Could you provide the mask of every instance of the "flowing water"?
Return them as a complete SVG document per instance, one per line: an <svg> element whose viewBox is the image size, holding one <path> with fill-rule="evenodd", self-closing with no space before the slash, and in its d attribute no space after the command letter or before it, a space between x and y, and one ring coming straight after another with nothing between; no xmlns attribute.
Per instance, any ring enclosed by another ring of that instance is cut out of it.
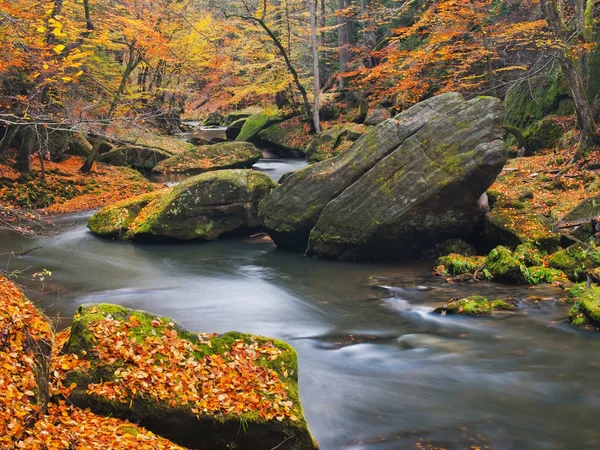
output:
<svg viewBox="0 0 600 450"><path fill-rule="evenodd" d="M60 316L65 327L80 304L94 302L112 302L173 317L192 330L207 332L240 331L286 339L299 351L301 397L311 429L324 450L372 450L434 448L461 449L477 448L508 449L600 449L600 387L598 383L600 341L595 335L576 332L565 323L566 307L554 301L524 302L530 295L551 296L560 294L555 288L510 287L494 284L454 286L432 277L430 263L416 262L398 264L346 263L320 261L281 251L261 237L228 239L215 242L156 245L107 241L92 236L85 227L89 213L62 217L61 221L72 228L48 239L31 239L9 234L0 234L0 253L4 266L30 274L45 268L57 275L46 296L33 295L51 316ZM492 297L511 296L521 300L519 312L491 318L440 317L429 314L433 307L453 297L476 293ZM20 253L39 247L22 257L9 257L6 252Z"/></svg>

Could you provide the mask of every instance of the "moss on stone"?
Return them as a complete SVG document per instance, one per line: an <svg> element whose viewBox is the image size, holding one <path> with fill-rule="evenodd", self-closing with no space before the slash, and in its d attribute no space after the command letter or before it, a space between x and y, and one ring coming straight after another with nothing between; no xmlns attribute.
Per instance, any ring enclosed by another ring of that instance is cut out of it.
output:
<svg viewBox="0 0 600 450"><path fill-rule="evenodd" d="M210 171L239 168L251 168L262 156L262 152L251 143L243 142L234 142L192 147L159 163L153 168L153 172L162 173L175 173L198 174Z"/></svg>
<svg viewBox="0 0 600 450"><path fill-rule="evenodd" d="M95 234L106 237L113 238L124 238L132 222L142 209L150 203L163 195L165 191L153 191L153 192L129 199L106 207L97 212L89 219L88 228Z"/></svg>
<svg viewBox="0 0 600 450"><path fill-rule="evenodd" d="M276 115L272 115L265 112L249 115L243 125L235 141L241 141L254 142L257 138L259 132L274 123L281 121L280 117Z"/></svg>
<svg viewBox="0 0 600 450"><path fill-rule="evenodd" d="M480 296L473 296L461 299L452 299L445 305L435 309L433 313L440 314L445 314L450 315L459 314L471 316L480 316L489 315L496 311L510 311L516 309L516 306L500 299L491 301L484 297Z"/></svg>
<svg viewBox="0 0 600 450"><path fill-rule="evenodd" d="M574 286L574 287L567 291L567 297L575 302L568 314L569 320L574 327L586 327L591 326L596 327L600 327L600 287L596 285L592 285L588 288L584 284Z"/></svg>
<svg viewBox="0 0 600 450"><path fill-rule="evenodd" d="M539 266L543 265L543 258L541 252L537 249L530 243L518 245L512 255L528 267Z"/></svg>
<svg viewBox="0 0 600 450"><path fill-rule="evenodd" d="M521 263L512 253L509 249L503 246L498 246L489 253L486 259L485 265L492 275L495 280L517 283L522 282L521 267Z"/></svg>
<svg viewBox="0 0 600 450"><path fill-rule="evenodd" d="M484 266L485 262L485 257L477 256L466 256L456 253L451 253L451 254L440 257L437 262L438 270L449 275L461 275L469 273L473 273ZM444 269L440 270L442 266Z"/></svg>
<svg viewBox="0 0 600 450"><path fill-rule="evenodd" d="M563 271L572 281L581 281L586 279L588 271L600 266L600 252L592 248L587 248L580 244L575 244L567 248L560 250L550 256L548 263L549 267Z"/></svg>
<svg viewBox="0 0 600 450"><path fill-rule="evenodd" d="M545 149L554 148L562 136L563 134L563 128L551 117L546 117L529 126L523 134L528 144L528 149L532 152L536 152Z"/></svg>

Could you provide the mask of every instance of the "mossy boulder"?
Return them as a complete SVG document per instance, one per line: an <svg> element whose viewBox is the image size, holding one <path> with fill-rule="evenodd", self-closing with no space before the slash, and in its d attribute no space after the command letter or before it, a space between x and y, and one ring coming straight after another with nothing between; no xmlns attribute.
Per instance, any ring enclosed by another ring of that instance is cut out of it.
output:
<svg viewBox="0 0 600 450"><path fill-rule="evenodd" d="M554 251L560 247L560 234L554 231L552 222L544 216L514 207L503 202L497 201L490 212L485 215L484 224L485 239L492 245L504 245L512 247L516 247L521 244L529 243L540 249L547 251Z"/></svg>
<svg viewBox="0 0 600 450"><path fill-rule="evenodd" d="M497 100L477 99L467 102L458 94L445 94L424 101L370 130L342 154L293 173L261 203L260 212L266 230L279 247L305 252L310 236L312 254L332 258L392 257L398 259L415 254L432 243L467 232L478 219L476 204L482 193L495 178L505 161L506 153L499 139L502 112ZM460 174L473 173L473 178L468 192L456 193L455 187L468 185L456 181L463 179ZM460 208L457 202L470 205L465 209ZM483 165L471 173L477 164ZM489 172L480 169L485 166Z"/></svg>
<svg viewBox="0 0 600 450"><path fill-rule="evenodd" d="M210 113L208 117L204 120L203 125L203 126L210 127L218 127L222 126L225 120L225 117L221 114L217 112L212 112L214 113Z"/></svg>
<svg viewBox="0 0 600 450"><path fill-rule="evenodd" d="M235 140L239 135L247 119L246 118L242 118L235 121L228 125L226 131L225 130L226 138L229 140Z"/></svg>
<svg viewBox="0 0 600 450"><path fill-rule="evenodd" d="M250 116L249 115L243 125L238 136L236 137L236 141L256 142L259 140L258 136L259 132L270 126L270 125L281 121L282 120L278 115L261 112Z"/></svg>
<svg viewBox="0 0 600 450"><path fill-rule="evenodd" d="M162 195L164 195L164 191L159 190L119 202L101 209L90 218L88 223L88 227L94 234L110 238L122 238L128 231L132 221L136 218L142 209Z"/></svg>
<svg viewBox="0 0 600 450"><path fill-rule="evenodd" d="M564 249L560 250L551 255L548 262L549 267L563 271L571 281L584 281L587 277L588 271L600 266L600 252L591 247L586 247L578 243Z"/></svg>
<svg viewBox="0 0 600 450"><path fill-rule="evenodd" d="M531 244L529 243L519 245L514 251L513 254L514 257L527 267L539 266L543 266L543 257L542 253Z"/></svg>
<svg viewBox="0 0 600 450"><path fill-rule="evenodd" d="M527 142L527 146L529 151L534 153L544 149L554 148L563 135L563 128L556 121L553 117L546 117L529 126L523 134Z"/></svg>
<svg viewBox="0 0 600 450"><path fill-rule="evenodd" d="M117 166L125 166L140 170L151 170L160 162L170 158L171 154L157 148L130 145L126 145L115 148L107 153L99 155L98 161L104 163Z"/></svg>
<svg viewBox="0 0 600 450"><path fill-rule="evenodd" d="M502 246L498 246L489 253L486 260L485 265L492 275L495 280L515 283L519 283L522 279L521 270L522 263L513 254L508 248Z"/></svg>
<svg viewBox="0 0 600 450"><path fill-rule="evenodd" d="M461 299L452 299L446 304L435 309L433 312L437 314L454 315L458 314L472 316L481 316L490 315L494 312L503 311L512 311L517 308L514 303L499 299L491 301L484 297L480 296L473 296Z"/></svg>
<svg viewBox="0 0 600 450"><path fill-rule="evenodd" d="M259 132L258 135L262 146L269 148L269 150L281 157L301 157L305 156L304 148L313 139L304 123L298 116L284 121L273 124Z"/></svg>
<svg viewBox="0 0 600 450"><path fill-rule="evenodd" d="M257 214L258 204L276 185L266 174L250 170L223 170L205 173L188 179L172 189L165 191L144 205L149 197L145 196L130 200L125 206L119 204L102 209L90 219L89 226L92 232L104 237L118 237L122 239L149 240L214 240L224 234L249 231L260 227L261 223Z"/></svg>
<svg viewBox="0 0 600 450"><path fill-rule="evenodd" d="M305 150L307 159L310 163L319 162L338 155L349 148L353 142L357 140L370 129L364 125L354 124L339 124L321 132L308 144Z"/></svg>
<svg viewBox="0 0 600 450"><path fill-rule="evenodd" d="M259 107L251 107L238 111L234 111L227 113L223 121L222 125L228 127L232 124L238 121L247 119L249 117L255 114L260 114L263 110Z"/></svg>
<svg viewBox="0 0 600 450"><path fill-rule="evenodd" d="M432 243L451 237L461 238L471 235L482 218L478 200L493 183L505 164L507 155L502 136L503 107L500 101L490 97L479 97L469 101L462 100L452 111L429 120L423 127L401 142L393 152L378 162L354 183L326 205L310 235L308 253L322 258L348 260L369 259L400 259L414 257ZM374 129L374 133L397 123L398 118L384 122ZM370 132L354 144L368 143ZM396 135L402 135L399 126Z"/></svg>
<svg viewBox="0 0 600 450"><path fill-rule="evenodd" d="M439 257L436 266L436 271L445 275L456 275L473 274L479 270L483 270L485 265L486 259L484 256L465 256L461 254L453 253Z"/></svg>
<svg viewBox="0 0 600 450"><path fill-rule="evenodd" d="M231 142L204 146L192 147L159 163L153 168L153 172L160 173L175 173L198 174L210 171L227 169L244 168L251 168L262 156L262 152L251 143L243 142Z"/></svg>
<svg viewBox="0 0 600 450"><path fill-rule="evenodd" d="M566 293L566 301L574 303L568 314L568 318L571 324L578 328L588 328L592 327L597 329L600 325L600 286L592 284L588 287L585 283L581 283L570 288Z"/></svg>
<svg viewBox="0 0 600 450"><path fill-rule="evenodd" d="M562 271L552 267L546 267L542 265L543 263L541 255L532 247L526 245L524 246L518 246L514 253L504 246L499 246L493 249L488 255L485 262L485 268L489 273L494 281L516 284L523 284L536 285L542 283L549 283L566 281L565 275Z"/></svg>
<svg viewBox="0 0 600 450"><path fill-rule="evenodd" d="M73 321L70 338L62 352L76 355L84 363L66 374L66 382L73 387L67 400L78 407L91 409L95 413L126 419L190 449L265 449L310 450L318 448L311 435L304 417L298 390L298 365L296 352L290 345L278 340L234 332L221 335L206 335L190 332L171 319L110 304L82 305Z"/></svg>
<svg viewBox="0 0 600 450"><path fill-rule="evenodd" d="M581 241L586 241L599 231L600 205L600 196L596 195L585 199L578 205L564 216L557 224L560 227L566 226L563 231Z"/></svg>

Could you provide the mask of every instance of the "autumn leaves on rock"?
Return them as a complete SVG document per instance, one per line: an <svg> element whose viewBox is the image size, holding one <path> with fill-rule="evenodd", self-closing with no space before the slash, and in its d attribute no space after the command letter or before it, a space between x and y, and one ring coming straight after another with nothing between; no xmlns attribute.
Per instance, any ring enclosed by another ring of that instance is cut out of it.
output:
<svg viewBox="0 0 600 450"><path fill-rule="evenodd" d="M359 139L342 155L314 165L291 175L261 203L259 212L265 228L279 246L327 258L342 259L398 258L414 256L426 246L444 239L470 235L481 216L477 201L494 181L506 162L507 154L501 136L503 109L499 100L484 97L466 101L458 94L445 94L425 101L382 123Z"/></svg>
<svg viewBox="0 0 600 450"><path fill-rule="evenodd" d="M317 449L308 429L298 395L298 366L294 348L281 341L237 333L229 333L220 336L188 332L170 319L113 305L88 305L80 308L71 328L54 335L45 317L27 300L16 286L5 278L0 278L0 362L3 368L0 375L0 448L47 449L181 449L174 442L192 449L230 449L279 448L287 450ZM156 435L170 438L172 442Z"/></svg>

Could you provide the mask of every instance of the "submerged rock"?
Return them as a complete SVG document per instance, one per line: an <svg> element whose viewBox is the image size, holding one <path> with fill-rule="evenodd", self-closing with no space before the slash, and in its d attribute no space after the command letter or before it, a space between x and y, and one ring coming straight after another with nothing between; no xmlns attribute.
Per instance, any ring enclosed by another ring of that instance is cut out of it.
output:
<svg viewBox="0 0 600 450"><path fill-rule="evenodd" d="M102 304L80 306L71 328L71 336L62 353L77 355L81 363L66 375L65 385L72 385L68 401L82 408L88 408L97 413L129 420L190 449L265 449L310 450L318 448L309 431L303 412L298 392L298 366L296 351L283 341L237 333L227 333L222 336L192 333L170 319L141 311L135 311L115 305Z"/></svg>
<svg viewBox="0 0 600 450"><path fill-rule="evenodd" d="M231 169L238 168L251 168L262 156L262 152L251 143L243 142L230 142L196 147L192 147L174 156L159 163L153 168L153 172L160 173L176 173L197 174L215 170Z"/></svg>
<svg viewBox="0 0 600 450"><path fill-rule="evenodd" d="M157 239L186 240L194 239L213 240L226 233L246 231L260 227L261 223L257 214L258 204L276 185L266 174L249 170L223 170L203 174L190 178L170 190L162 191L158 194L142 196L104 208L91 217L88 226L93 233L104 237L142 240Z"/></svg>
<svg viewBox="0 0 600 450"><path fill-rule="evenodd" d="M325 207L355 183L380 161L400 147L402 143L414 135L428 123L467 104L459 94L445 94L425 101L414 106L394 118L384 122L367 133L353 144L351 148L342 154L289 175L281 186L270 194L260 205L260 214L264 221L264 228L279 247L300 251L306 251L310 233L317 223ZM377 186L371 186L359 197L364 200L369 191L375 191ZM345 217L343 223L348 223L351 217Z"/></svg>

